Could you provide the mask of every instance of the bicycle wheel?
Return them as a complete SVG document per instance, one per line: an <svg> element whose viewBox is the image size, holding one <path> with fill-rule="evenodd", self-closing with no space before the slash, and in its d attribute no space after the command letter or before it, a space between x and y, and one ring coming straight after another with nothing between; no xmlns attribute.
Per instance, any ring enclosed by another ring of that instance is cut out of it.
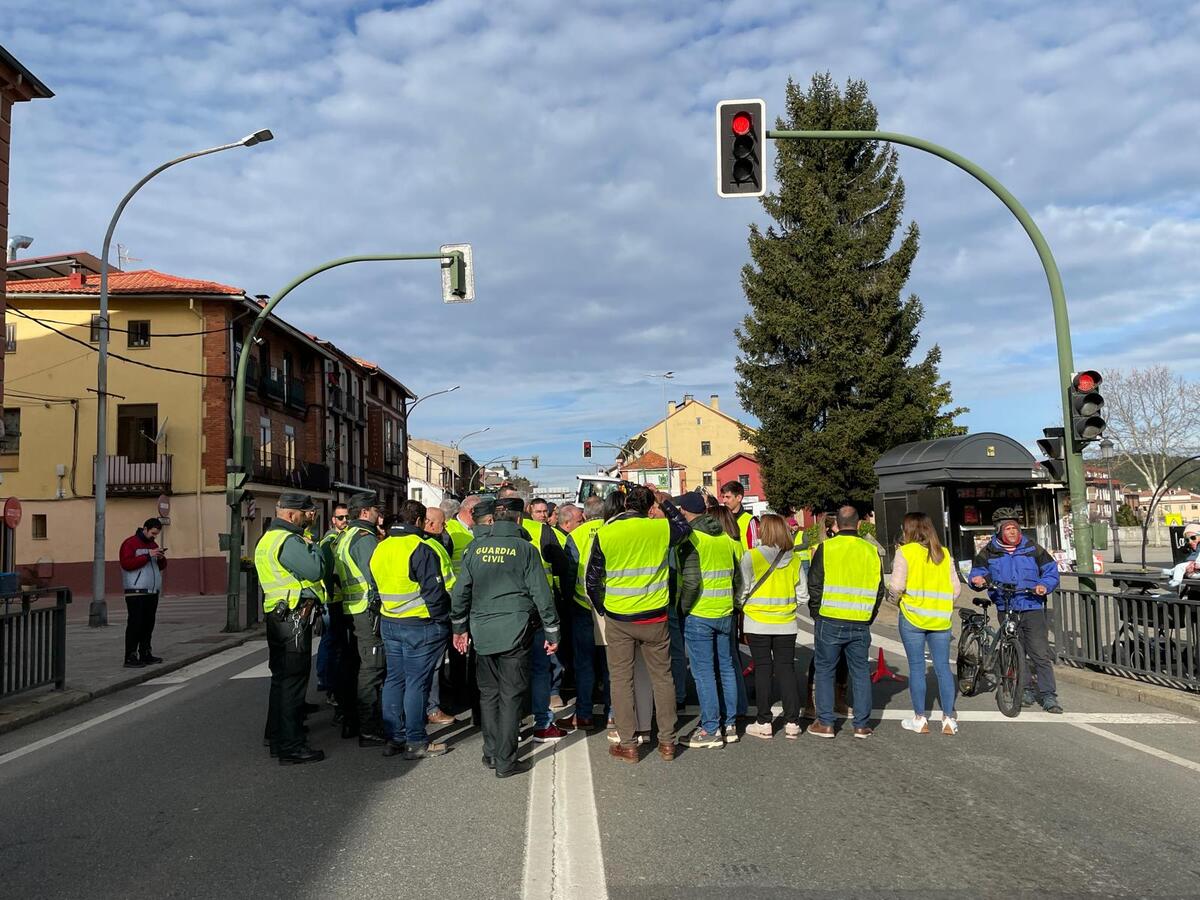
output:
<svg viewBox="0 0 1200 900"><path fill-rule="evenodd" d="M983 650L981 636L978 631L972 631L960 636L957 659L957 681L959 693L963 696L970 697L978 693L978 685L983 657Z"/></svg>
<svg viewBox="0 0 1200 900"><path fill-rule="evenodd" d="M1021 647L1015 638L1001 638L996 655L996 700L999 711L1007 717L1014 718L1020 714L1026 679L1025 668L1023 664Z"/></svg>

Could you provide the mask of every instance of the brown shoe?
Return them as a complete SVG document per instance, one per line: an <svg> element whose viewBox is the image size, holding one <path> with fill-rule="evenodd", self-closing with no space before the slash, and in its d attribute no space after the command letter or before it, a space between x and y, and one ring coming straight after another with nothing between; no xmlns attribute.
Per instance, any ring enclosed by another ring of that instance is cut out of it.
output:
<svg viewBox="0 0 1200 900"><path fill-rule="evenodd" d="M555 721L554 724L560 728L569 731L577 729L582 730L591 730L594 725L594 720L590 718L586 718L576 715L572 715Z"/></svg>
<svg viewBox="0 0 1200 900"><path fill-rule="evenodd" d="M630 747L619 743L610 744L609 751L609 755L623 762L635 764L639 761L638 747L634 746Z"/></svg>
<svg viewBox="0 0 1200 900"><path fill-rule="evenodd" d="M855 727L853 736L858 739L868 739L873 733L873 729L870 727Z"/></svg>
<svg viewBox="0 0 1200 900"><path fill-rule="evenodd" d="M659 755L666 761L671 761L675 758L676 752L675 742L659 741L658 746Z"/></svg>
<svg viewBox="0 0 1200 900"><path fill-rule="evenodd" d="M444 725L453 723L457 720L452 716L439 709L427 716L427 724L432 725Z"/></svg>
<svg viewBox="0 0 1200 900"><path fill-rule="evenodd" d="M813 736L822 738L831 739L835 737L833 726L824 724L819 721L815 721L807 728L807 733Z"/></svg>

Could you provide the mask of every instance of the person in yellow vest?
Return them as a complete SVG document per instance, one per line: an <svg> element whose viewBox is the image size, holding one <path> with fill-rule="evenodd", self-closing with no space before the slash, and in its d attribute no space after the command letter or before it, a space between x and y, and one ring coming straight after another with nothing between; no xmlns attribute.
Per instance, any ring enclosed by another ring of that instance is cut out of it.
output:
<svg viewBox="0 0 1200 900"><path fill-rule="evenodd" d="M604 500L593 495L584 502L584 510L568 503L560 511L560 523L567 534L566 551L577 572L570 613L573 619L571 630L576 689L575 712L568 722L574 728L589 729L594 727L594 699L597 676L600 676L606 718L609 710L607 670L603 656L603 650L597 651L592 609L585 590L585 572L594 534L604 523Z"/></svg>
<svg viewBox="0 0 1200 900"><path fill-rule="evenodd" d="M895 558L889 585L891 597L899 603L899 631L908 661L913 717L901 721L902 728L920 734L929 733L926 711L925 655L927 645L932 659L942 710L942 733L950 736L958 733L956 710L956 682L950 667L950 653L954 600L963 589L952 559L941 545L931 519L926 513L907 513L902 520L902 541Z"/></svg>
<svg viewBox="0 0 1200 900"><path fill-rule="evenodd" d="M344 503L338 502L333 505L330 528L319 542L324 562L326 597L325 612L323 622L324 628L320 638L316 663L317 691L326 693L330 703L336 706L342 653L338 638L344 630L340 618L340 604L336 603L336 571L335 548L337 540L345 529L348 521L348 506ZM335 720L341 715L335 714Z"/></svg>
<svg viewBox="0 0 1200 900"><path fill-rule="evenodd" d="M801 711L795 663L795 653L798 630L797 611L808 598L807 588L786 520L775 514L766 514L761 519L760 544L743 555L741 562L743 591L739 604L745 616L744 628L753 659L757 713L755 722L746 727L746 734L766 739L773 738L772 685L778 683L783 709L785 738L796 739L801 735L800 721Z"/></svg>
<svg viewBox="0 0 1200 900"><path fill-rule="evenodd" d="M450 573L448 553L442 558L423 530L427 509L420 501L406 500L389 525L387 538L376 547L369 564L380 598L381 634L386 655L386 674L382 695L382 715L387 740L383 755L390 757L402 753L407 761L447 753L447 744L430 741L427 729L428 696L449 639L449 598L444 581Z"/></svg>
<svg viewBox="0 0 1200 900"><path fill-rule="evenodd" d="M610 756L631 764L638 761L634 691L634 651L641 650L653 684L659 755L666 761L674 759L676 717L674 680L672 676L667 610L669 601L669 551L691 535L692 527L669 499L658 501L664 518L651 520L647 514L657 499L648 487L626 483L625 512L597 529L585 574L587 594L598 614L605 617L613 711L620 742L610 746Z"/></svg>
<svg viewBox="0 0 1200 900"><path fill-rule="evenodd" d="M446 530L446 512L440 507L431 506L426 508L424 522L422 526L426 540L438 556L442 569L447 592L452 591L454 578L452 559L452 541ZM441 709L441 665L440 662L430 685L427 713L427 724L440 726L452 723L456 719Z"/></svg>
<svg viewBox="0 0 1200 900"><path fill-rule="evenodd" d="M325 752L307 747L303 732L303 709L311 659L312 621L325 594L323 558L320 546L305 537L305 529L314 521L316 506L308 495L284 491L277 504L274 519L255 547L254 562L262 591L271 678L265 739L281 764L301 764L323 760Z"/></svg>
<svg viewBox="0 0 1200 900"><path fill-rule="evenodd" d="M868 657L871 641L870 627L878 613L884 590L881 561L875 546L858 536L859 514L853 506L843 504L836 513L836 534L815 548L808 576L809 608L815 623L815 695L817 719L807 730L815 737L834 738L834 681L838 660L845 656L852 693L854 738L865 739L871 737L872 687L868 666Z"/></svg>
<svg viewBox="0 0 1200 900"><path fill-rule="evenodd" d="M679 612L683 620L683 632L700 708L700 718L697 728L681 743L691 748L718 748L737 741L737 679L741 677L730 638L733 627L735 597L740 597L742 579L740 562L742 551L739 541L726 535L719 521L707 513L704 497L695 491L676 498L677 506L694 529L688 540L680 544L677 551L679 567Z"/></svg>
<svg viewBox="0 0 1200 900"><path fill-rule="evenodd" d="M744 489L740 482L736 480L730 480L722 485L720 489L720 501L733 515L737 521L739 529L739 539L745 551L758 545L760 525L758 520L743 507Z"/></svg>
<svg viewBox="0 0 1200 900"><path fill-rule="evenodd" d="M453 514L448 513L445 522L445 531L451 542L451 564L456 576L461 572L464 550L473 538L472 529L475 523L474 514L474 509L481 498L476 494L471 494L463 499Z"/></svg>
<svg viewBox="0 0 1200 900"><path fill-rule="evenodd" d="M379 746L386 743L380 709L380 694L385 672L385 655L379 634L378 595L370 567L370 559L379 541L377 530L378 507L375 493L360 493L350 497L348 526L336 543L338 594L346 636L344 646L348 658L347 695L341 704L344 716L342 738L358 737L360 746Z"/></svg>
<svg viewBox="0 0 1200 900"><path fill-rule="evenodd" d="M478 725L479 698L475 674L475 650L473 645L469 646L467 654L458 653L453 644L448 659L447 676L454 702L461 707L469 706L475 715L475 724ZM451 565L456 578L462 571L464 551L473 539L473 530L475 523L474 511L481 498L477 493L464 498L458 505L457 511L447 516L446 532L452 542Z"/></svg>

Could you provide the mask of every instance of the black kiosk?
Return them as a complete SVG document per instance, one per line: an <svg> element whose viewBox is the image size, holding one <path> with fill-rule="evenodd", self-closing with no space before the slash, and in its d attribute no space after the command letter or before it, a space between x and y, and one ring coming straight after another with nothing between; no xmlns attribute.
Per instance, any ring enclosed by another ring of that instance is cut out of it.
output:
<svg viewBox="0 0 1200 900"><path fill-rule="evenodd" d="M875 503L877 537L887 550L889 564L901 535L903 514L923 511L931 517L942 541L957 562L969 561L994 532L991 520L992 513L1002 506L1017 509L1025 535L1052 550L1059 544L1054 491L1062 486L1052 483L1047 472L1020 443L1002 434L985 432L899 445L883 454L873 467L880 481Z"/></svg>

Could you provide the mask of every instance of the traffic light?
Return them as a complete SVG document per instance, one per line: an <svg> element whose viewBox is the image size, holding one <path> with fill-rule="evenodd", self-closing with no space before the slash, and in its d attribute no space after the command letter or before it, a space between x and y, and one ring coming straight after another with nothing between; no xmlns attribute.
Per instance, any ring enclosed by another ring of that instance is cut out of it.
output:
<svg viewBox="0 0 1200 900"><path fill-rule="evenodd" d="M1098 372L1088 370L1074 374L1069 391L1069 404L1071 409L1073 445L1077 448L1082 448L1085 444L1098 440L1106 427L1106 422L1101 413L1104 401L1098 389L1103 380Z"/></svg>
<svg viewBox="0 0 1200 900"><path fill-rule="evenodd" d="M534 469L537 469L539 464L539 458L536 454L531 457L531 462Z"/></svg>
<svg viewBox="0 0 1200 900"><path fill-rule="evenodd" d="M518 469L520 459L515 457L511 459L511 468L514 470Z"/></svg>
<svg viewBox="0 0 1200 900"><path fill-rule="evenodd" d="M584 440L582 446L583 450L582 454L584 458L591 458L592 454L592 442Z"/></svg>
<svg viewBox="0 0 1200 900"><path fill-rule="evenodd" d="M453 255L442 260L442 293L444 303L466 303L475 301L475 291L472 246L467 244L447 244L440 247L440 253Z"/></svg>
<svg viewBox="0 0 1200 900"><path fill-rule="evenodd" d="M1067 479L1065 456L1066 454L1065 429L1061 427L1043 428L1044 438L1037 441L1037 445L1046 458L1041 461L1041 465L1050 473L1051 478L1054 482L1065 483Z"/></svg>
<svg viewBox="0 0 1200 900"><path fill-rule="evenodd" d="M764 172L765 154L765 102L760 99L720 101L716 108L717 152L717 192L720 197L760 197L766 193Z"/></svg>

